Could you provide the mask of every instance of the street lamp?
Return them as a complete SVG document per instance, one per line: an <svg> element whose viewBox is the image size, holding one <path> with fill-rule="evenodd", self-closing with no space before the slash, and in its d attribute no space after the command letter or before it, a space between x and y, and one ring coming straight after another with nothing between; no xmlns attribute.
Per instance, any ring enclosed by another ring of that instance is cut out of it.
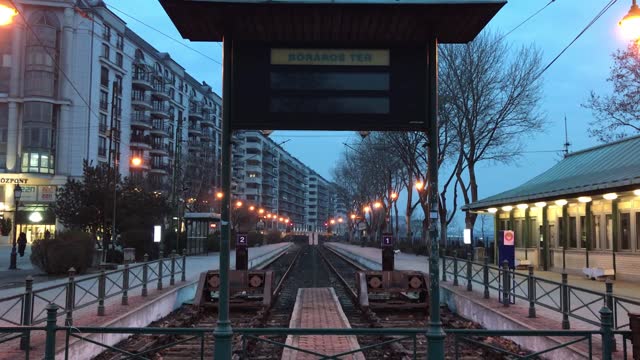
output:
<svg viewBox="0 0 640 360"><path fill-rule="evenodd" d="M22 190L19 184L17 184L14 189L14 201L15 205L13 227L13 240L12 249L10 257L10 265L9 269L17 269L17 264L16 266L17 258L16 246L17 244L17 210L18 212L20 197L21 199Z"/></svg>
<svg viewBox="0 0 640 360"><path fill-rule="evenodd" d="M15 17L18 13L16 9L14 7L0 3L0 26L5 26L10 25L13 21L13 17Z"/></svg>
<svg viewBox="0 0 640 360"><path fill-rule="evenodd" d="M632 5L628 13L620 20L619 25L624 35L629 38L635 41L640 38L640 7L637 6L636 0L632 0Z"/></svg>

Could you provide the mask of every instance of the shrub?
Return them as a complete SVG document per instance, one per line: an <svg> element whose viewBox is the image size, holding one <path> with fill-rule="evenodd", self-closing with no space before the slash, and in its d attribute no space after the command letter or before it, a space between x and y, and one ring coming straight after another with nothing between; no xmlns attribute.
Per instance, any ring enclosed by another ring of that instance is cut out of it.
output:
<svg viewBox="0 0 640 360"><path fill-rule="evenodd" d="M1 219L0 220L0 234L3 236L8 236L10 233L12 229L12 220L7 218L8 219L3 219L5 218Z"/></svg>
<svg viewBox="0 0 640 360"><path fill-rule="evenodd" d="M122 243L124 248L135 248L135 258L139 261L143 259L144 254L148 254L152 258L157 258L157 253L156 246L154 246L152 235L151 231L141 230L130 230L122 233Z"/></svg>
<svg viewBox="0 0 640 360"><path fill-rule="evenodd" d="M272 230L268 232L267 232L265 236L267 244L273 244L281 242L281 232L279 231Z"/></svg>
<svg viewBox="0 0 640 360"><path fill-rule="evenodd" d="M35 240L32 244L30 261L31 259L32 264L48 274L67 274L68 270L72 267L79 273L83 273L91 266L95 247L94 242L90 234L76 230L69 230L57 234L56 238L44 239Z"/></svg>
<svg viewBox="0 0 640 360"><path fill-rule="evenodd" d="M248 246L251 247L259 246L263 244L264 239L264 235L257 231L252 231L248 233Z"/></svg>

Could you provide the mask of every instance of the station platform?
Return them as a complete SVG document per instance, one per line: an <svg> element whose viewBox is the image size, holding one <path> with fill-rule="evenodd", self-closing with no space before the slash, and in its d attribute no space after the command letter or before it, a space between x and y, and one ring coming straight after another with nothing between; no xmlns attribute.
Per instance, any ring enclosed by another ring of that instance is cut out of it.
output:
<svg viewBox="0 0 640 360"><path fill-rule="evenodd" d="M292 328L350 328L350 324L343 311L333 288L299 288L289 327ZM353 350L360 349L356 336L324 335L315 335L293 336L289 335L286 341L286 345L303 349L315 353L315 355L287 348L283 351L282 360L297 360L316 359L322 356L330 356ZM365 360L363 353L356 353L346 356L341 356L340 359Z"/></svg>
<svg viewBox="0 0 640 360"><path fill-rule="evenodd" d="M128 299L128 305L122 305L119 295L105 300L105 316L97 316L97 307L91 306L74 311L73 318L73 326L118 327L144 327L162 318L181 306L186 301L192 299L195 294L197 283L200 273L209 270L217 270L219 266L219 253L213 253L209 255L195 256L188 256L186 264L186 281L182 282L177 279L174 286L165 285L162 290L157 290L155 284L150 284L148 288L148 297L142 297L139 289L130 291ZM249 263L250 267L258 266L287 249L292 243L279 243L264 246L249 248ZM71 351L68 359L88 359L98 354L104 349L85 341L71 341L70 346ZM0 344L0 360L19 359L24 358L24 351L19 349L19 339ZM39 359L44 355L45 332L34 332L31 336L31 347L30 358ZM119 337L113 336L105 336L95 340L113 345L130 335L122 333ZM64 278L56 280L40 282L33 287L37 290L65 282ZM59 332L56 341L58 354L64 350L65 339L64 333ZM0 298L13 295L22 289L18 288L0 290ZM232 268L235 267L235 256L232 250L230 259ZM58 325L64 325L64 316L58 318ZM91 275L77 276L78 282L84 277ZM37 308L33 311L41 311Z"/></svg>
<svg viewBox="0 0 640 360"><path fill-rule="evenodd" d="M485 299L482 286L474 283L472 291L466 291L466 282L461 281L459 286L454 286L450 275L447 282L440 282L440 302L449 306L452 311L488 329L505 330L562 330L562 314L541 306L536 306L536 318L529 318L529 302L518 300L506 308L498 300L498 291L490 290L490 299ZM377 270L381 269L381 249L341 243L326 243L324 244L365 266ZM395 257L395 269L400 270L420 271L428 274L428 257L402 253L397 253ZM534 350L546 349L570 339L555 337L545 338L544 343L540 338L515 337L511 339L525 348ZM550 358L579 359L587 358L588 350L587 344L583 342L550 353ZM614 295L637 299L640 293L640 284L614 280ZM568 281L570 285L601 293L605 291L605 283L570 275ZM569 326L573 330L595 330L597 326L571 317ZM535 277L559 282L560 274L536 270ZM598 355L601 350L600 339L596 336L593 340L593 353ZM623 359L622 351L613 352L613 359ZM622 350L622 338L616 337L617 349ZM583 309L582 316L596 316ZM601 308L601 303L596 303L594 307ZM560 302L559 298L550 301ZM579 300L574 300L577 305Z"/></svg>

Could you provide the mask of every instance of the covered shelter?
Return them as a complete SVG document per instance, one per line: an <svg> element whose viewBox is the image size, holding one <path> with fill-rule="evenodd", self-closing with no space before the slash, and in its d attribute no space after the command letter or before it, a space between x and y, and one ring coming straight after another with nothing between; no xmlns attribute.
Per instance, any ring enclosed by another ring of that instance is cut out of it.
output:
<svg viewBox="0 0 640 360"><path fill-rule="evenodd" d="M559 162L548 170L517 187L481 200L464 207L462 210L494 215L495 240L498 230L515 230L516 259L529 261L535 266L556 271L566 271L572 273L588 273L590 269L603 269L612 270L617 278L640 280L636 269L640 264L640 135L568 154Z"/></svg>
<svg viewBox="0 0 640 360"><path fill-rule="evenodd" d="M276 1L255 0L159 0L183 37L195 41L223 41L222 192L230 195L231 163L231 130L387 130L391 131L414 130L427 132L429 162L436 163L438 156L437 48L439 43L465 43L473 40L507 0L285 0ZM214 333L216 341L215 359L230 359L232 331L228 317L228 293L230 196L224 196L221 213L220 300L218 320ZM431 259L430 325L426 331L429 344L429 359L444 359L444 333L439 313L438 254L438 211L430 213ZM431 209L438 208L438 193L433 191L428 200ZM429 182L437 189L438 171L429 171Z"/></svg>

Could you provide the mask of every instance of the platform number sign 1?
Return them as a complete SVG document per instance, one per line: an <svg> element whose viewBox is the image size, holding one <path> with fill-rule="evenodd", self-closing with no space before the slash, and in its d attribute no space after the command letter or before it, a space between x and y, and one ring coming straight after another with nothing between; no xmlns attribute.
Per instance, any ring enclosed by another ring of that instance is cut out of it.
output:
<svg viewBox="0 0 640 360"><path fill-rule="evenodd" d="M236 245L239 246L247 246L248 244L248 235L246 234L238 234L237 236L237 240Z"/></svg>
<svg viewBox="0 0 640 360"><path fill-rule="evenodd" d="M392 247L394 242L393 236L389 234L384 234L382 238L382 244L380 244L384 247Z"/></svg>

